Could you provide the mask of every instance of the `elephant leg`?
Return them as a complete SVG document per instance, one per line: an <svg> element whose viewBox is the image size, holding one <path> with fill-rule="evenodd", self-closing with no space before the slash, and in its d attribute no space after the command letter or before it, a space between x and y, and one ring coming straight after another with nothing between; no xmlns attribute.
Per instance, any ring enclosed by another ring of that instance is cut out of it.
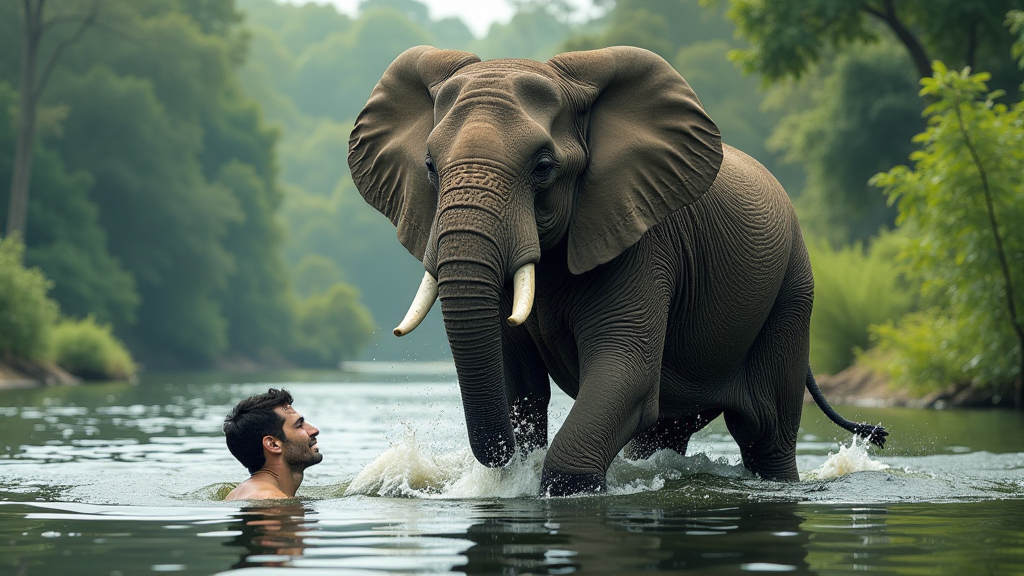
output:
<svg viewBox="0 0 1024 576"><path fill-rule="evenodd" d="M665 316L656 312L658 306L655 302L642 317L624 314L603 324L596 322L590 325L600 328L592 332L583 331L579 336L580 348L580 388L571 411L553 440L545 460L542 477L541 492L548 495L565 495L578 492L604 490L607 470L612 460L636 433L653 425L657 420L662 353L665 329Z"/></svg>
<svg viewBox="0 0 1024 576"><path fill-rule="evenodd" d="M534 450L546 447L548 443L548 407L550 399L550 382L547 369L534 343L525 326L510 326L503 321L502 334L502 344L504 372L514 436L521 455L526 455ZM511 302L506 295L503 299L503 312L507 316L505 309L511 310Z"/></svg>
<svg viewBox="0 0 1024 576"><path fill-rule="evenodd" d="M725 411L725 422L741 450L744 464L750 471L766 479L794 481L799 479L796 463L796 444L802 411L809 345L809 330L811 306L811 285L809 271L802 273L803 268L791 264L769 317L748 353L744 382L746 388L740 391L744 399L737 408Z"/></svg>
<svg viewBox="0 0 1024 576"><path fill-rule="evenodd" d="M681 455L685 455L690 437L717 417L722 413L722 409L709 409L681 418L662 417L658 419L655 425L634 436L624 449L624 453L627 458L634 460L648 459L656 452L663 449L672 449Z"/></svg>

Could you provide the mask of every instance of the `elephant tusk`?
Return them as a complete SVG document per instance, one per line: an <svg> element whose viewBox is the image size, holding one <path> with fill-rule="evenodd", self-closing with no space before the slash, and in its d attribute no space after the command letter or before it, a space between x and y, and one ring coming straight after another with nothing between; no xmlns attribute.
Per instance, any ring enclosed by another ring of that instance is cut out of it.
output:
<svg viewBox="0 0 1024 576"><path fill-rule="evenodd" d="M535 292L535 267L533 263L527 263L517 270L514 276L514 296L512 313L508 320L511 325L516 326L521 325L531 313Z"/></svg>
<svg viewBox="0 0 1024 576"><path fill-rule="evenodd" d="M429 272L425 272L424 276L419 287L416 295L407 313L399 326L394 329L393 332L398 337L408 334L416 328L426 316L438 296L438 286L437 281Z"/></svg>

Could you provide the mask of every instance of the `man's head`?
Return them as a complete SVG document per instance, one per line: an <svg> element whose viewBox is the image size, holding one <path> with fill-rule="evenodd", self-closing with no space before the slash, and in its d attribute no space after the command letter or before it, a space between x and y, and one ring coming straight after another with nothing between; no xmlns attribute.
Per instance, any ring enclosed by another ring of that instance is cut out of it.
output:
<svg viewBox="0 0 1024 576"><path fill-rule="evenodd" d="M291 407L292 397L287 391L270 388L266 393L251 396L239 402L226 417L223 429L229 451L253 474L266 464L267 455L281 455L285 465L292 469L302 470L321 461L322 457L315 445L319 430L314 427Z"/></svg>

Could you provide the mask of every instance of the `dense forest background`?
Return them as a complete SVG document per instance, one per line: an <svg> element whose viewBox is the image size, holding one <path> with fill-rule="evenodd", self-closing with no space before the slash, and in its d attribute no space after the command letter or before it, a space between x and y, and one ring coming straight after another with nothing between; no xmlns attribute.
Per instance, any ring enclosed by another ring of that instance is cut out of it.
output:
<svg viewBox="0 0 1024 576"><path fill-rule="evenodd" d="M353 120L387 65L406 48L421 44L471 51L483 58L548 58L560 52L626 44L650 49L668 60L690 83L728 142L763 162L785 186L798 208L818 282L812 359L822 370L835 373L893 334L903 316L944 307L904 265L910 229L895 181L873 180L929 144L913 137L928 128L924 109L941 94L921 98L919 81L932 75L932 60L992 73L976 100L999 88L1006 103L1019 102L1022 80L1011 10L1024 9L1024 0L612 0L599 1L601 16L584 21L564 0L519 0L514 17L476 38L459 18L433 19L425 3L415 0L363 0L355 17L321 4L284 4L269 0L49 0L40 37L38 70L47 72L39 91L23 260L47 275L62 314L108 324L140 361L153 368L289 365L331 366L344 359L430 360L448 357L447 343L438 313L401 341L391 336L422 276L422 266L396 242L393 226L361 200L347 172L347 143ZM0 112L0 174L0 221L6 221L21 97L26 7L39 0L0 2ZM988 277L995 302L1011 288L999 282L1024 273ZM1004 187L1015 195L1002 203L1024 199L1024 188ZM1019 358L1011 337L1002 355ZM1012 257L1012 266L1024 269L1023 257Z"/></svg>

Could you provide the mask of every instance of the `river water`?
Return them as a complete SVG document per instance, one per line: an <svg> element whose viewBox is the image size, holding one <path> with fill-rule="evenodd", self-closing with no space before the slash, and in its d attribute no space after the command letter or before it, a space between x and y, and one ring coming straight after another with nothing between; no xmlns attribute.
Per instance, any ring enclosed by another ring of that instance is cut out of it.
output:
<svg viewBox="0 0 1024 576"><path fill-rule="evenodd" d="M507 469L489 470L476 463L469 452L457 388L452 373L432 367L418 375L403 365L378 364L347 373L302 372L246 375L212 374L147 375L136 385L119 383L0 391L0 575L125 575L171 572L186 574L368 574L397 573L539 574L652 572L710 574L773 572L835 574L868 571L884 574L1024 574L1024 416L1009 411L943 411L841 407L846 418L884 423L891 432L886 450L866 449L825 419L813 405L806 407L798 447L799 483L761 482L742 469L737 448L720 420L695 436L685 457L664 451L641 463L617 458L610 471L607 494L566 498L536 498L543 452L526 455ZM288 388L298 411L321 430L318 442L325 461L308 470L297 500L261 506L222 502L220 498L247 474L226 450L219 426L236 400L272 386ZM572 402L556 391L550 408L553 434Z"/></svg>

